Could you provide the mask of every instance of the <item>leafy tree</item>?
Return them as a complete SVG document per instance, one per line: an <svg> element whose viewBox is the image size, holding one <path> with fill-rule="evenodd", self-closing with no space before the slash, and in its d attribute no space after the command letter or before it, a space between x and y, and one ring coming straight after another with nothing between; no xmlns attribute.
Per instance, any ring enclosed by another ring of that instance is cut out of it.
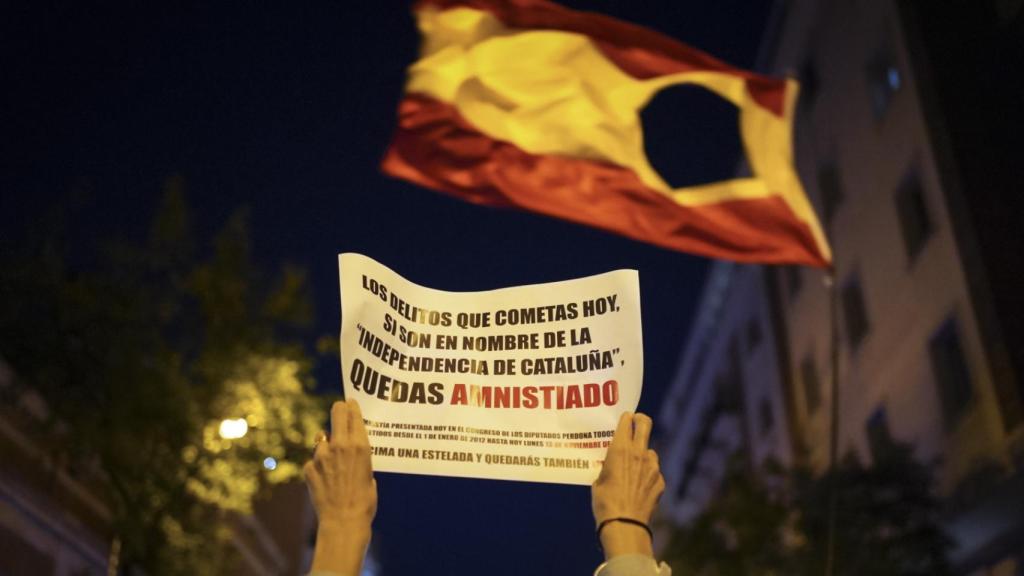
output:
<svg viewBox="0 0 1024 576"><path fill-rule="evenodd" d="M787 549L786 527L793 515L782 491L766 489L767 485L776 485L785 480L783 471L777 466L770 466L765 469L763 478L755 478L749 474L740 457L736 456L731 460L718 495L704 512L688 527L674 531L666 555L676 574L728 576L775 574L784 566Z"/></svg>
<svg viewBox="0 0 1024 576"><path fill-rule="evenodd" d="M707 576L821 575L827 543L828 501L832 476L815 476L806 469L784 470L773 464L755 478L738 459L730 464L717 499L690 526L676 530L666 551L675 574ZM840 461L834 476L837 488L836 576L941 575L952 574L944 554L951 544L940 525L941 503L934 493L931 468L915 460L909 447L895 445L888 455L868 468L851 455Z"/></svg>
<svg viewBox="0 0 1024 576"><path fill-rule="evenodd" d="M16 374L19 386L45 399L49 416L35 431L38 438L84 477L94 471L113 511L113 534L121 541L123 564L141 567L147 574L222 574L230 565L230 515L249 512L252 499L267 485L296 478L322 420L328 399L311 395L311 361L301 340L311 325L312 311L303 271L286 266L273 278L262 273L251 259L246 212L232 215L206 254L196 248L180 180L170 180L146 242L110 244L88 270L69 266L60 234L45 234L25 258L11 258L0 271L0 353ZM218 430L224 419L245 419L249 432L238 439L223 439ZM278 461L272 472L261 464L267 456Z"/></svg>

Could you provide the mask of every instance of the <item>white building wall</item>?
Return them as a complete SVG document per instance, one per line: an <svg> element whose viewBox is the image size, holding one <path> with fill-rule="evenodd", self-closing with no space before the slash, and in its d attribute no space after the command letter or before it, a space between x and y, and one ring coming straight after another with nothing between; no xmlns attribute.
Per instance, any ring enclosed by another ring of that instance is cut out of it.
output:
<svg viewBox="0 0 1024 576"><path fill-rule="evenodd" d="M929 123L943 120L926 116L917 80L928 72L913 69L897 4L886 0L831 1L793 0L787 3L774 54L765 54L767 72L802 74L810 68L817 72L817 92L811 105L803 104L796 126L796 157L801 177L820 215L826 212L818 168L830 162L837 166L843 196L828 226L836 261L838 290L854 278L860 281L869 329L859 346L852 346L848 334L849 319L841 313L840 378L840 451L856 451L864 461L871 458L866 427L872 415L884 410L892 437L913 444L920 459L938 462L938 487L941 495L958 496L958 487L980 478L991 487L990 494L975 494L948 519L947 528L960 545L949 552L955 564L969 566L1019 555L1016 545L999 541L1011 537L1024 509L1019 490L1021 473L1012 460L1013 446L1022 443L1023 429L1006 431L973 302L969 294L963 256L956 240L947 197L956 191L943 190ZM830 341L829 292L822 272L806 269L798 272L800 289L791 297L786 273L777 274L784 330L789 335L788 357L798 444L805 449L808 462L822 471L828 462ZM930 340L949 318L954 319L969 376L971 395L959 417L950 424L943 416L941 378L930 352ZM919 179L932 231L915 257L909 257L897 204L897 191L911 172ZM883 114L877 114L871 103L869 69L880 53L888 56L891 98ZM801 363L809 357L817 368L822 400L816 410L807 405Z"/></svg>
<svg viewBox="0 0 1024 576"><path fill-rule="evenodd" d="M841 450L853 449L868 459L865 423L878 408L885 408L893 437L914 443L923 458L942 457L941 487L947 494L964 475L985 461L1009 462L995 395L937 170L898 18L892 3L882 0L851 2L790 1L778 52L771 65L774 72L799 71L810 61L819 76L818 95L797 123L796 155L802 179L822 214L823 200L817 177L819 165L832 160L838 167L843 194L830 227L840 289L853 277L859 278L870 331L855 350L844 335L840 353ZM823 285L823 272L802 269L802 290L785 304L786 329L790 336L792 379L798 389L803 385L799 367L808 356L818 368L823 401L818 410L810 411L796 393L802 442L809 450L810 462L821 470L827 463L829 386L829 291ZM946 431L928 347L929 339L948 317L955 317L972 381L974 399L954 429ZM908 259L896 205L896 191L912 169L918 174L932 225L932 234L912 263ZM873 115L867 72L870 61L882 52L891 55L898 86L883 117Z"/></svg>
<svg viewBox="0 0 1024 576"><path fill-rule="evenodd" d="M864 462L872 459L867 427L873 416L883 413L893 440L911 443L922 460L938 462L939 493L947 496L980 471L999 486L999 494L950 520L948 526L962 546L952 553L953 561L976 565L977 552L999 561L997 535L1006 533L1024 512L1018 489L1022 477L1011 458L1012 446L1024 444L1024 426L1006 432L954 230L929 129L918 86L896 4L887 0L780 0L776 5L775 26L763 48L760 67L770 74L802 76L812 69L817 81L805 82L795 130L795 157L801 178L832 240L837 273L832 289L824 271L715 264L698 308L698 319L684 349L682 362L660 417L669 436L664 443L663 467L667 482L665 504L675 522L691 520L713 497L721 477L719 464L742 447L753 465L772 455L785 463L801 461L823 471L828 464L831 355L831 290L841 291L855 279L861 290L868 328L859 345L850 344L848 317L839 307L840 452L855 451ZM693 471L695 442L715 388L715 375L729 364L728 347L738 341L744 386L742 420L732 440L718 442L724 451L705 450L696 460L702 472L682 498L677 489ZM959 417L950 423L944 419L939 379L930 349L930 341L949 319L954 320L972 391ZM918 253L909 255L896 195L910 174L917 177L931 230ZM835 165L842 195L827 222L819 169ZM881 60L889 99L885 107L873 107L871 75ZM751 317L765 319L761 346L749 346L743 326ZM758 428L761 397L767 400L776 416L772 434ZM806 386L817 380L818 404L812 407ZM809 362L817 378L809 377L803 365ZM1009 555L1003 567L1017 564Z"/></svg>

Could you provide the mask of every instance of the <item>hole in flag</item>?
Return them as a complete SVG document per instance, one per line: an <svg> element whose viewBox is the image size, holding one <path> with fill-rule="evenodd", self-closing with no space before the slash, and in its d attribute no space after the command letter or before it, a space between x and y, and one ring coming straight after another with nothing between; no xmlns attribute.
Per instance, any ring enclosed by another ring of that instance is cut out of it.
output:
<svg viewBox="0 0 1024 576"><path fill-rule="evenodd" d="M674 188L703 184L737 177L738 164L743 155L738 119L738 109L730 102L704 88L693 85L679 85L660 90L641 112L645 150L651 165L670 186Z"/></svg>

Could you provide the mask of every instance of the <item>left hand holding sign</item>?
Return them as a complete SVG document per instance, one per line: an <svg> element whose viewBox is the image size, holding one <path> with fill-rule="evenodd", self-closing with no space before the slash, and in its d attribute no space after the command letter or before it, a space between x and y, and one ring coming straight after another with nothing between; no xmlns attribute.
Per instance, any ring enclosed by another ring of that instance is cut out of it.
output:
<svg viewBox="0 0 1024 576"><path fill-rule="evenodd" d="M348 574L360 574L363 557L371 537L371 524L377 509L377 490L370 459L370 447L360 408L355 400L335 402L331 411L332 434L328 439L325 434L315 447L313 460L306 463L304 470L306 479L319 520L318 533L312 569Z"/></svg>

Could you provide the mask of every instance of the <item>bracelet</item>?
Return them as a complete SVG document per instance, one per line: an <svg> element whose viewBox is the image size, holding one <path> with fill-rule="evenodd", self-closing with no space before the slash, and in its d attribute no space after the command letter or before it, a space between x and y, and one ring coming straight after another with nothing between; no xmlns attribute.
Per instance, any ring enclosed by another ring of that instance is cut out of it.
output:
<svg viewBox="0 0 1024 576"><path fill-rule="evenodd" d="M600 537L602 529L608 524L614 522L621 522L641 527L646 531L653 542L654 537L652 529L645 523L641 521L626 517L615 517L606 519L599 523L596 529L596 534L600 548Z"/></svg>

